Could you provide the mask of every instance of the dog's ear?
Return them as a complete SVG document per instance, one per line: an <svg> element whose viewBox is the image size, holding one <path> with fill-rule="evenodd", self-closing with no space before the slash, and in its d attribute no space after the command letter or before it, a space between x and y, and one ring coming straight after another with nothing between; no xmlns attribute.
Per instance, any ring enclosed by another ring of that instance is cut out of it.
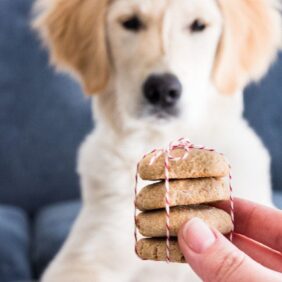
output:
<svg viewBox="0 0 282 282"><path fill-rule="evenodd" d="M258 81L264 75L275 58L278 51L281 46L282 38L282 23L277 0L218 0L222 13L224 22L223 26L224 28L217 52L213 73L213 80L220 93L227 94L232 94L243 88L251 81Z"/></svg>
<svg viewBox="0 0 282 282"><path fill-rule="evenodd" d="M94 94L104 89L107 84L109 77L109 65L106 42L105 27L105 19L108 0L39 0L36 7L38 15L33 24L33 26L40 34L44 42L50 50L51 63L60 69L70 72L79 78L87 94Z"/></svg>

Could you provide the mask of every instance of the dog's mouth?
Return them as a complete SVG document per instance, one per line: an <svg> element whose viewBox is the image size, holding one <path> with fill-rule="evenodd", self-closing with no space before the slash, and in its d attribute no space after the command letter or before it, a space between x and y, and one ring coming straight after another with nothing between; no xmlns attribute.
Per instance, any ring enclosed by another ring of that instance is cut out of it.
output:
<svg viewBox="0 0 282 282"><path fill-rule="evenodd" d="M166 121L174 119L179 117L180 113L180 110L176 107L162 108L164 107L150 107L150 108L145 111L147 112L143 112L143 114L142 116L146 118L153 119L156 121Z"/></svg>
<svg viewBox="0 0 282 282"><path fill-rule="evenodd" d="M162 104L163 105L153 105L149 103L144 99L141 99L138 104L138 105L135 109L134 113L134 117L138 119L139 120L146 120L153 123L157 123L165 121L172 121L180 117L182 112L181 105L180 103L176 103L175 105L170 105L166 106Z"/></svg>

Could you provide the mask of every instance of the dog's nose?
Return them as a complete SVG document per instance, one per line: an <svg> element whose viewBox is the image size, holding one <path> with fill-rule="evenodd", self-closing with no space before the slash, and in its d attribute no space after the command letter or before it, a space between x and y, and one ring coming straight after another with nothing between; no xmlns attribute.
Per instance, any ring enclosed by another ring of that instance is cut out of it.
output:
<svg viewBox="0 0 282 282"><path fill-rule="evenodd" d="M162 75L151 75L145 82L143 88L144 96L151 104L162 107L171 107L175 105L180 98L182 91L182 86L180 82L176 76L171 74L164 74Z"/></svg>

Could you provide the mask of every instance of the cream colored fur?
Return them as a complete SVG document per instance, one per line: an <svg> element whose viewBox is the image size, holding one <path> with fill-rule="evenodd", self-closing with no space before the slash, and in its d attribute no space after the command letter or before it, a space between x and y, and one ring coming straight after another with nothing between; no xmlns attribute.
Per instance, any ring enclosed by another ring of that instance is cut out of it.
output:
<svg viewBox="0 0 282 282"><path fill-rule="evenodd" d="M138 259L134 252L133 227L133 188L136 163L145 152L157 147L165 146L170 141L180 137L187 137L197 144L204 144L224 153L230 159L233 169L235 195L271 205L270 162L268 153L260 140L242 117L243 109L242 89L251 81L257 81L265 74L269 66L274 60L281 43L281 20L278 10L279 1L261 0L44 0L37 5L38 16L34 24L50 51L52 63L59 68L73 73L81 82L87 94L98 94L93 100L93 110L98 127L84 140L79 153L78 171L81 178L83 207L64 246L45 272L42 281L47 282L108 282L199 281L186 265L145 262ZM142 84L151 73L171 72L179 78L183 86L183 94L179 103L180 116L167 120L160 120L152 114L153 109L145 103L142 93ZM122 28L121 21L133 15L139 15L146 27L142 32L134 33ZM207 23L208 27L203 33L192 34L188 26L197 18Z"/></svg>

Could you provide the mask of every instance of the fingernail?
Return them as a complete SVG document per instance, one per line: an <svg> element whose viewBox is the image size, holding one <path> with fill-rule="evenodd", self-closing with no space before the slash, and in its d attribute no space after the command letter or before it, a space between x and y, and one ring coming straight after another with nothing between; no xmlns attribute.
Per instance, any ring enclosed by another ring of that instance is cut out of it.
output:
<svg viewBox="0 0 282 282"><path fill-rule="evenodd" d="M186 243L191 250L197 253L202 253L204 252L215 242L216 238L214 234L207 224L206 225L203 221L198 218L194 218L188 222L184 227L183 232L183 236Z"/></svg>

